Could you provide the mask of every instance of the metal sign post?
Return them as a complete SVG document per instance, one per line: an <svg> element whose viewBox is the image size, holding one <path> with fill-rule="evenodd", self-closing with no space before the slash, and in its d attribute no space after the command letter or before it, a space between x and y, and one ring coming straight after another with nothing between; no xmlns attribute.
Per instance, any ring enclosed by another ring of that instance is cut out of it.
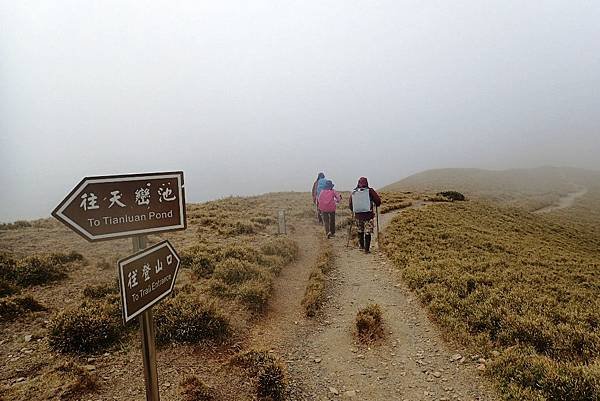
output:
<svg viewBox="0 0 600 401"><path fill-rule="evenodd" d="M155 337L153 317L151 308L149 308L141 314L139 318L144 370L144 375L147 401L160 401L158 383L158 377L156 359ZM147 244L147 237L144 235L132 236L133 252L136 253L146 248Z"/></svg>

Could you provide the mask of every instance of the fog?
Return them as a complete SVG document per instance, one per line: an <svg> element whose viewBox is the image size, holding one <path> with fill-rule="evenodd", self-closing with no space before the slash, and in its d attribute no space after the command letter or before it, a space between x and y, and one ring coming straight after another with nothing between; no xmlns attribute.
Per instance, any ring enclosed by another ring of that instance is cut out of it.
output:
<svg viewBox="0 0 600 401"><path fill-rule="evenodd" d="M318 171L324 171L340 189L352 188L359 176L366 175L375 188L422 170L440 167L477 167L498 169L552 164L600 169L600 2L596 1L325 1L65 1L0 1L0 221L46 216L83 176L156 171L184 170L188 202L227 196L289 190L308 191Z"/></svg>

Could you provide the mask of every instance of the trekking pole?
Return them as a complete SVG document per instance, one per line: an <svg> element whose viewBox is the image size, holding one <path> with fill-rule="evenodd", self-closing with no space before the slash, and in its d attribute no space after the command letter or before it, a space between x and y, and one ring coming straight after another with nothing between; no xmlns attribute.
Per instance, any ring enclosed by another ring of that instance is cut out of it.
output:
<svg viewBox="0 0 600 401"><path fill-rule="evenodd" d="M379 217L378 208L377 206L375 207L376 211L376 215L377 233L377 241L379 247L380 230L379 223Z"/></svg>
<svg viewBox="0 0 600 401"><path fill-rule="evenodd" d="M352 233L352 228L354 221L354 213L352 213L352 219L350 222L348 226L348 230L347 241L346 247L349 247L350 242Z"/></svg>

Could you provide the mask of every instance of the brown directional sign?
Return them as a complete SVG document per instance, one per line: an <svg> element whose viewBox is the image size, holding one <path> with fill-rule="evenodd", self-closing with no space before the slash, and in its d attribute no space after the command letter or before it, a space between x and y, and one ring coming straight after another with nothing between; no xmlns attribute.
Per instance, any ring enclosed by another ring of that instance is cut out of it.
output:
<svg viewBox="0 0 600 401"><path fill-rule="evenodd" d="M186 229L185 202L183 172L166 172L156 173L87 177L82 180L53 211L52 215L89 241L97 241L150 233Z"/></svg>
<svg viewBox="0 0 600 401"><path fill-rule="evenodd" d="M155 245L118 261L119 282L122 304L123 317L125 324L158 302L172 292L180 264L180 259L171 244L167 241L163 241Z"/></svg>

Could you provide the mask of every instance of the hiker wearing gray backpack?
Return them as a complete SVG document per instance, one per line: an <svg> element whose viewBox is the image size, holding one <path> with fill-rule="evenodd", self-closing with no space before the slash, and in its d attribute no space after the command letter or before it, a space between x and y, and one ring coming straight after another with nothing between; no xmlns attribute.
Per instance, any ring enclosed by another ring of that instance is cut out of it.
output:
<svg viewBox="0 0 600 401"><path fill-rule="evenodd" d="M381 205L381 199L378 193L368 185L368 181L366 177L361 177L358 181L357 187L352 192L349 202L349 208L354 212L355 223L357 227L359 244L360 248L364 249L365 253L370 253L370 248L371 238L374 228L374 219L375 215L373 211L373 206L378 207Z"/></svg>

